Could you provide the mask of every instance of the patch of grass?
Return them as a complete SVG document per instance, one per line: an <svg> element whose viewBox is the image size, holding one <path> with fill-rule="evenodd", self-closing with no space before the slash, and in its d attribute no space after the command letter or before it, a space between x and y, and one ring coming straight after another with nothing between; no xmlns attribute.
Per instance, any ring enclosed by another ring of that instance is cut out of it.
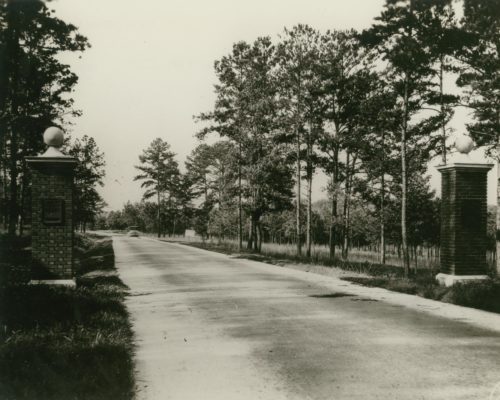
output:
<svg viewBox="0 0 500 400"><path fill-rule="evenodd" d="M496 280L468 283L460 283L456 284L444 295L443 300L451 303L498 313L500 313L500 281Z"/></svg>
<svg viewBox="0 0 500 400"><path fill-rule="evenodd" d="M80 400L129 399L133 398L135 386L133 372L133 347L132 332L128 313L123 302L127 288L116 275L82 275L83 271L98 269L89 262L85 269L80 269L76 288L44 285L1 285L0 290L0 399L45 399L56 400L71 399ZM84 260L93 254L105 255L112 254L111 241L85 237L80 237L77 242L83 250L80 255ZM104 265L107 271L115 268L110 262Z"/></svg>
<svg viewBox="0 0 500 400"><path fill-rule="evenodd" d="M386 277L346 277L342 279L365 286L374 287L381 287L386 289L403 293L410 294L414 295L418 293L418 285L414 282L410 280Z"/></svg>
<svg viewBox="0 0 500 400"><path fill-rule="evenodd" d="M94 343L82 343L79 338L77 344L59 345L56 352L51 334L49 341L43 336L19 338L11 343L1 352L0 375L0 391L3 399L93 399L97 400L118 399L130 399L130 381L129 372L133 367L127 350L121 344L115 345L98 341ZM69 335L68 342L73 339Z"/></svg>
<svg viewBox="0 0 500 400"><path fill-rule="evenodd" d="M239 253L237 245L231 242L226 242L216 243L208 242L179 242L185 245L230 255L234 254L238 254L238 258L242 258L274 264L281 264L285 262L320 265L328 267L333 267L359 274L363 274L375 276L399 277L403 276L403 271L400 267L386 264L384 265L367 261L356 261L344 260L337 258L332 259L315 256L309 258L304 255L298 256L291 252L277 252L268 250L263 253L257 253L252 250L244 249ZM417 274L429 274L429 269L421 269Z"/></svg>
<svg viewBox="0 0 500 400"><path fill-rule="evenodd" d="M180 243L184 245L212 251L224 254L232 254L237 252L237 246L232 245L232 243L223 242L219 243L209 242L190 242L183 241L175 243ZM163 241L169 241L168 239Z"/></svg>
<svg viewBox="0 0 500 400"><path fill-rule="evenodd" d="M13 237L7 234L0 234L0 285L4 285L8 282L28 282L30 279L31 249L30 251L31 239L29 236Z"/></svg>
<svg viewBox="0 0 500 400"><path fill-rule="evenodd" d="M81 275L98 270L114 270L114 254L112 246L112 238L100 237L94 234L94 237L77 234L75 237L75 256L78 260L76 264L76 274Z"/></svg>
<svg viewBox="0 0 500 400"><path fill-rule="evenodd" d="M129 289L121 280L117 275L97 275L95 276L83 276L77 278L77 285L82 288L95 289L103 289L116 291L116 293L120 296L124 294L124 290Z"/></svg>
<svg viewBox="0 0 500 400"><path fill-rule="evenodd" d="M370 287L379 287L398 292L415 295L426 298L477 309L498 313L500 313L500 282L497 278L489 281L479 282L458 283L450 287L441 286L433 279L419 279L413 278L407 279L383 277L345 277L344 280Z"/></svg>
<svg viewBox="0 0 500 400"><path fill-rule="evenodd" d="M94 285L94 287L80 287L76 289L45 285L20 285L3 287L0 291L0 324L7 327L11 330L26 329L51 326L55 324L66 324L70 326L74 324L86 324L98 312L109 312L126 316L126 311L122 303L123 295L123 288L119 293L113 286L103 285Z"/></svg>

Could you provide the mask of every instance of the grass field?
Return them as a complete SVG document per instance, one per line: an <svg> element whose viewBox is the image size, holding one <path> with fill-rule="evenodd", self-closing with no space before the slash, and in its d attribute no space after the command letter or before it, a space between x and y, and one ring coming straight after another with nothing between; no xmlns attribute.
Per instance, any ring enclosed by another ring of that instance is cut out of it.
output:
<svg viewBox="0 0 500 400"><path fill-rule="evenodd" d="M5 282L0 286L0 399L25 399L77 400L132 399L134 394L134 384L132 355L133 349L132 334L128 313L123 303L127 288L115 274L113 250L110 239L78 237L76 252L80 261L76 288L43 285L9 284Z"/></svg>
<svg viewBox="0 0 500 400"><path fill-rule="evenodd" d="M313 244L311 258L301 257L297 257L297 252L295 244L262 243L261 254L265 256L307 262L319 263L323 265L330 265L332 262L329 255L329 247L325 245ZM412 250L410 257L411 268L424 269L435 271L439 270L439 249L434 247L428 248L420 245L417 249L417 258ZM346 262L361 263L369 263L375 268L379 263L380 257L379 252L367 247L363 248L353 247L349 249L348 256ZM200 237L168 236L164 240L192 243L206 243L211 246L217 245L229 249L234 252L238 252L238 244L236 240L227 239L220 241L215 238L210 239L203 242ZM390 266L403 268L403 258L399 256L395 247L389 245L386 249L386 264ZM486 259L489 269L493 271L496 267L496 260L494 251L488 251ZM341 248L337 246L336 251L338 261L340 261ZM152 234L144 234L148 236L157 237ZM305 254L305 245L302 250Z"/></svg>

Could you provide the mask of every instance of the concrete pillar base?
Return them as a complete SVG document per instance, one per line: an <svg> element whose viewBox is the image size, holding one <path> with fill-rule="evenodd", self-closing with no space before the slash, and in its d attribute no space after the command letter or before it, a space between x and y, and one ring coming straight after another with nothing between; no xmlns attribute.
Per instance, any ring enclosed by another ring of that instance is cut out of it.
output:
<svg viewBox="0 0 500 400"><path fill-rule="evenodd" d="M488 280L491 278L486 275L453 275L449 274L439 273L436 277L436 279L440 285L450 287L457 283L464 283L482 281Z"/></svg>
<svg viewBox="0 0 500 400"><path fill-rule="evenodd" d="M35 285L54 285L70 287L76 287L76 281L73 279L48 279L46 280L31 280L28 284Z"/></svg>

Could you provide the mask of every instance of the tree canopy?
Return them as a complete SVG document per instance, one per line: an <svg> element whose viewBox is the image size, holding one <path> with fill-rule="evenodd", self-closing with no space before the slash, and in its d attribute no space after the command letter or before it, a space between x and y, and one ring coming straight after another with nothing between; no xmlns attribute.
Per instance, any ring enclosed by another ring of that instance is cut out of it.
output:
<svg viewBox="0 0 500 400"><path fill-rule="evenodd" d="M0 166L2 170L1 178L4 196L3 202L5 206L4 222L11 234L15 233L19 223L19 216L23 217L22 205L26 196L26 189L29 185L23 157L34 155L43 149L42 132L51 125L61 126L67 125L66 116L80 116L80 111L74 108L74 101L71 96L78 79L69 66L61 62L58 56L63 52L81 52L90 46L87 39L79 33L76 27L57 18L44 1L28 1L8 0L0 3Z"/></svg>

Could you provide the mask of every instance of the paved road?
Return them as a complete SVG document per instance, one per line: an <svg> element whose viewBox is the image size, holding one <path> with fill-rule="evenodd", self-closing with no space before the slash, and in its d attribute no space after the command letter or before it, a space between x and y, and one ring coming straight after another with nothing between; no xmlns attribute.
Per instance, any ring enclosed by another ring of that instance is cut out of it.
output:
<svg viewBox="0 0 500 400"><path fill-rule="evenodd" d="M140 238L114 237L114 244L120 276L131 289L127 304L132 315L137 341L138 399L218 399L267 399L271 400L288 399L496 399L500 397L491 393L500 380L500 334L457 321L434 316L382 301L332 290L328 284L334 279L226 256L197 249Z"/></svg>

